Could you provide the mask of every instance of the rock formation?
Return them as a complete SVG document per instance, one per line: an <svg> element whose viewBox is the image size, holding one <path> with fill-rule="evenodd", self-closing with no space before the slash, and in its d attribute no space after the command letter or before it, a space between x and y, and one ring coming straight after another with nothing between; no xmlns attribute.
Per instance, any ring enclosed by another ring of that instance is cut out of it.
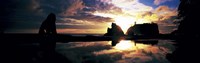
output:
<svg viewBox="0 0 200 63"><path fill-rule="evenodd" d="M119 26L114 23L112 23L111 28L109 28L108 27L107 32L104 36L111 36L112 42L112 46L115 46L121 39L124 35L123 31L122 30Z"/></svg>
<svg viewBox="0 0 200 63"><path fill-rule="evenodd" d="M125 33L129 36L139 35L146 36L157 36L159 34L158 25L154 23L146 23L142 24L136 24L128 29L127 33Z"/></svg>
<svg viewBox="0 0 200 63"><path fill-rule="evenodd" d="M107 34L106 32L105 36L124 36L124 33L120 27L114 23L112 23L111 28L108 28L107 30Z"/></svg>

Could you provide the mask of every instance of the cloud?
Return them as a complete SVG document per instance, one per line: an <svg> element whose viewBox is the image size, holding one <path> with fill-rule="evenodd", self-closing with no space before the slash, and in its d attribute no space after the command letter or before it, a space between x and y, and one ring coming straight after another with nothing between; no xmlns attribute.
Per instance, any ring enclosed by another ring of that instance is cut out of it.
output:
<svg viewBox="0 0 200 63"><path fill-rule="evenodd" d="M68 29L66 28L71 29L83 29L81 30L86 29L99 29L103 28L107 26L106 23L96 22L97 21L92 22L90 21L78 20L70 18L64 18L64 21L57 22L56 24L58 29Z"/></svg>
<svg viewBox="0 0 200 63"><path fill-rule="evenodd" d="M36 6L38 7L34 6L34 10L40 10L43 14L47 14L51 12L58 14L69 15L74 15L77 11L82 9L84 6L82 2L82 0L57 0L59 1L51 0L32 0L34 4L38 5Z"/></svg>
<svg viewBox="0 0 200 63"><path fill-rule="evenodd" d="M116 0L112 1L112 3L113 4L117 7L121 8L124 14L125 13L132 15L137 15L138 13L142 13L153 10L154 9L150 6L145 5L140 2L138 1L140 0L123 0L117 1L119 0Z"/></svg>
<svg viewBox="0 0 200 63"><path fill-rule="evenodd" d="M142 13L142 18L146 20L147 21L154 22L159 20L159 16L156 14L150 11L148 12L147 12L143 14Z"/></svg>
<svg viewBox="0 0 200 63"><path fill-rule="evenodd" d="M65 16L68 18L73 18L74 19L87 21L94 22L112 22L112 19L108 17L96 16L92 14L86 13L80 13L75 16Z"/></svg>
<svg viewBox="0 0 200 63"><path fill-rule="evenodd" d="M39 28L42 22L46 17L48 14L52 12L56 14L57 18L57 29L62 29L66 28L75 29L83 29L81 30L88 29L92 29L96 28L95 31L96 29L105 28L106 30L107 24L108 22L112 22L111 18L98 16L92 15L91 13L97 10L105 10L105 8L103 8L107 6L107 4L103 4L102 2L97 2L99 0L95 0L96 2L97 4L94 3L94 5L88 5L94 0L88 0L88 2L83 2L87 0L57 0L59 1L51 0L7 0L1 1L1 5L2 11L0 17L1 19L0 24L1 22L1 27L0 32L4 32L2 31L7 30L6 32L15 32L20 33L27 32L27 30L32 30L33 28L35 31L33 32L38 31L34 29L40 29ZM109 8L108 6L107 9Z"/></svg>
<svg viewBox="0 0 200 63"><path fill-rule="evenodd" d="M173 1L171 0L154 0L154 4L157 5L162 4L160 3L164 3L168 1Z"/></svg>
<svg viewBox="0 0 200 63"><path fill-rule="evenodd" d="M1 23L5 23L6 24L1 25L1 29L6 28L18 30L16 29L25 29L23 30L32 29L39 29L40 26L42 22L46 17L51 12L55 13L57 17L57 21L58 29L70 28L71 29L94 29L95 27L99 29L102 28L106 29L109 25L109 23L114 22L114 18L125 17L130 18L131 23L135 23L131 21L135 21L138 19L142 19L139 21L155 21L159 20L161 21L165 21L176 15L177 13L176 9L172 9L167 6L159 6L159 7L155 9L151 6L149 6L145 5L138 0L3 0L5 1L1 1L1 7L3 8L0 17L1 15ZM172 0L153 0L156 1L158 5L159 4ZM126 21L122 21L124 22L128 22L127 19ZM98 13L101 14L101 15L96 14Z"/></svg>
<svg viewBox="0 0 200 63"><path fill-rule="evenodd" d="M67 28L63 29L58 29L56 30L60 32L58 33L67 33L71 34L69 33L76 34L103 34L107 32L106 29L102 28L104 29L98 29L100 28L94 29L87 29L89 28L85 29L81 29L71 28Z"/></svg>
<svg viewBox="0 0 200 63"><path fill-rule="evenodd" d="M114 19L116 21L115 19L118 18L124 17L125 19L124 19L122 19L126 21L119 20L120 22L121 23L126 22L126 23L130 21L131 22L125 25L127 25L131 23L135 24L134 23L134 21L137 21L137 23L147 23L154 22L159 24L160 26L161 22L156 22L159 21L167 21L162 23L164 23L168 25L175 25L171 23L166 23L169 21L175 21L171 19L172 17L177 15L177 9L169 8L168 6L162 5L164 6L159 6L156 8L154 8L151 6L144 5L143 3L139 2L139 0L119 0L121 1L115 0L101 0L104 4L109 5L111 5L107 7L113 8L117 8L115 9L111 9L103 8L108 10L101 10L97 9L93 14L98 16L107 17ZM172 1L170 0L156 0L156 2L160 4L161 3L167 2L168 1ZM126 19L128 19L130 18L130 20L125 20Z"/></svg>
<svg viewBox="0 0 200 63"><path fill-rule="evenodd" d="M109 0L111 1L107 0L103 0L101 1L105 4L109 4L110 5L109 7L113 9L109 9L105 8L108 9L103 11L102 10L100 11L98 10L92 14L99 16L112 18L116 24L117 24L123 28L124 32L126 32L126 29L134 24L135 21L139 21L137 20L143 18L141 17L142 18L137 18L137 16L142 14L143 13L148 12L153 10L153 7L145 5L142 3L138 1L140 0ZM144 21L141 20L142 23L147 22L147 21L148 20Z"/></svg>
<svg viewBox="0 0 200 63"><path fill-rule="evenodd" d="M140 18L141 18L145 19L143 21L146 19L147 20L158 24L159 28L159 32L164 34L172 32L173 30L177 28L177 26L174 22L176 19L177 13L177 9L173 9L168 7L169 6L160 6L156 8L152 11L147 12L142 14Z"/></svg>
<svg viewBox="0 0 200 63"><path fill-rule="evenodd" d="M36 9L38 6L37 2L36 4L34 0L1 0L0 3L1 11L0 20L1 24L4 23L2 24L4 25L0 25L5 31L10 29L19 28L19 29L28 27L32 28L35 26L31 26L31 24L35 24L39 22L38 21L42 18L41 17L38 13L40 11L33 10ZM25 22L26 22L26 24L22 23Z"/></svg>
<svg viewBox="0 0 200 63"><path fill-rule="evenodd" d="M97 32L97 30L102 32L101 33L105 33L106 29L109 25L108 23L111 23L113 20L110 18L106 17L96 16L91 14L85 13L78 13L80 14L76 14L75 16L63 16L60 18L61 19L57 21L57 28L60 29L79 29L81 30L93 29L93 32L90 30L90 33L95 33L95 32L100 33L99 32ZM67 30L66 33L68 33ZM77 33L77 32L73 32L76 33ZM79 32L81 31L77 31ZM83 33L85 33L84 31ZM99 29L101 30L98 30Z"/></svg>
<svg viewBox="0 0 200 63"><path fill-rule="evenodd" d="M58 15L58 20L57 18L58 22L57 20L58 29L68 28L73 29L90 29L90 28L92 29L97 28L97 29L107 26L105 23L110 22L112 22L111 18L107 17L96 16L92 14L91 13L97 10L103 10L101 11L105 10L106 7L108 7L107 4L102 4L104 3L97 1L99 0L64 0L56 1L52 0L51 2L47 2L47 0L45 1L38 1L39 5L40 3L40 7L43 11L44 12L51 12L48 10L53 9L55 13L56 9L60 11L56 12ZM57 2L55 4L51 3L53 2ZM97 25L100 24L102 25ZM97 23L99 24L96 24Z"/></svg>
<svg viewBox="0 0 200 63"><path fill-rule="evenodd" d="M178 25L174 23L174 20L176 20L177 16L171 16L170 18L163 21L157 21L159 28L159 32L163 34L165 34L170 33L176 29L177 29Z"/></svg>
<svg viewBox="0 0 200 63"><path fill-rule="evenodd" d="M82 10L85 6L83 5L83 1L81 0L74 0L69 3L73 3L63 12L61 13L67 16L71 16L75 15L78 11Z"/></svg>
<svg viewBox="0 0 200 63"><path fill-rule="evenodd" d="M141 14L142 18L146 19L150 21L165 21L171 19L171 17L176 16L177 16L178 13L176 9L169 8L168 6L160 6L158 7L152 11L144 12L146 13Z"/></svg>
<svg viewBox="0 0 200 63"><path fill-rule="evenodd" d="M156 8L154 12L155 13L159 16L159 20L162 20L160 21L168 19L173 16L177 16L178 12L177 13L177 9L172 9L167 6L160 6Z"/></svg>
<svg viewBox="0 0 200 63"><path fill-rule="evenodd" d="M178 14L177 9L172 9L166 6L159 6L156 10L155 12L160 16L159 19L160 21L157 22L159 26L159 29L160 33L165 34L170 33L176 29L177 29L178 25L173 22L176 20L177 14Z"/></svg>

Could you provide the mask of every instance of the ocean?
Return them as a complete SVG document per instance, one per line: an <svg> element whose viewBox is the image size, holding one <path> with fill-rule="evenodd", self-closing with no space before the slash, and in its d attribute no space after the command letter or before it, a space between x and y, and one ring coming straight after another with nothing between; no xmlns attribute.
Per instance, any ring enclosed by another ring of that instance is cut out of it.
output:
<svg viewBox="0 0 200 63"><path fill-rule="evenodd" d="M166 58L166 54L171 53L176 50L176 46L173 45L177 43L174 43L173 40L160 40L162 39L158 40L157 44L147 44L139 43L133 40L123 40L119 42L116 46L111 46L111 41L103 41L85 42L78 42L60 43L56 43L56 52L60 53L61 54L71 61L73 63L170 63ZM148 42L147 40L146 42Z"/></svg>

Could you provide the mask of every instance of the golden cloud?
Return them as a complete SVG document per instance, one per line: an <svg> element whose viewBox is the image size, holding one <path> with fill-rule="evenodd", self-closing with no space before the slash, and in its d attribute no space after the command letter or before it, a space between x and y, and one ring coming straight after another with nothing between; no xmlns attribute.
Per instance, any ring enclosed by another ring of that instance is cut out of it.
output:
<svg viewBox="0 0 200 63"><path fill-rule="evenodd" d="M155 9L154 13L158 15L159 16L159 20L162 21L168 19L173 16L177 16L178 13L176 9L171 9L167 6L159 6L159 7Z"/></svg>
<svg viewBox="0 0 200 63"><path fill-rule="evenodd" d="M106 29L104 28L100 29L58 29L56 30L60 33L65 33L78 34L82 33L83 34L89 34L87 33L94 34L102 34L106 33Z"/></svg>

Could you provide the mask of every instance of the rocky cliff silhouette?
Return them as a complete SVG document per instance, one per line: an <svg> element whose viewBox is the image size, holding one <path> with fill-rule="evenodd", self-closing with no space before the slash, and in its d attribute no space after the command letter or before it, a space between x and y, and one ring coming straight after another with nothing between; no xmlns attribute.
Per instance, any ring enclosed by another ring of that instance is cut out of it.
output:
<svg viewBox="0 0 200 63"><path fill-rule="evenodd" d="M121 27L114 23L112 23L111 28L108 28L107 30L107 34L106 32L105 36L124 36L124 32L122 31Z"/></svg>
<svg viewBox="0 0 200 63"><path fill-rule="evenodd" d="M56 29L55 20L56 22L56 15L54 13L50 13L42 24L39 30L39 34L57 34Z"/></svg>
<svg viewBox="0 0 200 63"><path fill-rule="evenodd" d="M180 2L178 10L179 11L178 18L183 20L180 21L180 24L178 28L179 29L174 32L173 33L175 34L187 36L198 37L200 36L200 32L199 28L196 27L200 27L199 22L200 8L199 10L200 6L199 8L200 3L199 5L200 1L198 0L180 0L181 4Z"/></svg>
<svg viewBox="0 0 200 63"><path fill-rule="evenodd" d="M109 28L108 27L107 32L104 36L111 36L112 40L112 46L114 46L123 38L124 34L124 32L122 30L117 24L113 23L112 22L111 28Z"/></svg>
<svg viewBox="0 0 200 63"><path fill-rule="evenodd" d="M159 35L158 25L155 23L145 23L143 24L135 24L135 25L130 27L127 32L126 34L129 36L139 36L137 35L142 36L140 35L145 36L152 36L150 37Z"/></svg>
<svg viewBox="0 0 200 63"><path fill-rule="evenodd" d="M178 18L181 19L179 23L180 24L178 28L178 29L171 33L176 37L176 41L178 44L178 48L171 54L167 55L167 58L173 63L192 63L199 62L199 59L195 58L200 56L199 55L198 49L199 43L198 43L200 40L200 31L198 27L200 27L199 22L200 8L199 10L200 6L200 3L199 5L200 1L198 0L180 0L180 4L178 8L179 14L178 13Z"/></svg>

